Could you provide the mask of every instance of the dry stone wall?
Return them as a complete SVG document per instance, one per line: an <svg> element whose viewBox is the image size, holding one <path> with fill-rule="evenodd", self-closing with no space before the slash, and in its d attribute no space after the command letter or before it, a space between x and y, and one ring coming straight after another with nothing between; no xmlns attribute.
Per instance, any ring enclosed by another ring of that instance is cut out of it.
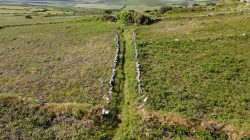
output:
<svg viewBox="0 0 250 140"><path fill-rule="evenodd" d="M116 49L116 53L114 61L114 66L112 70L112 75L109 83L110 85L109 94L113 94L114 90L115 82L116 75L117 71L116 73L116 68L118 65L119 57L120 49L119 36L117 32L115 32Z"/></svg>
<svg viewBox="0 0 250 140"><path fill-rule="evenodd" d="M134 30L133 32L133 36L134 46L135 52L136 64L137 76L138 90L140 93L143 93L143 90L141 82L141 66L138 59L139 58L138 47L137 49L136 34Z"/></svg>

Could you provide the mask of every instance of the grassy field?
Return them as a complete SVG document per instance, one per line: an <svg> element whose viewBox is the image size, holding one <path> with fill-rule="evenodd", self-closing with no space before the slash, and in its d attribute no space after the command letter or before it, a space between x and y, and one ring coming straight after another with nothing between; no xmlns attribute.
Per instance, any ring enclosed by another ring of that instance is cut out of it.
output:
<svg viewBox="0 0 250 140"><path fill-rule="evenodd" d="M125 5L127 6L123 9L127 10L131 10L140 11L153 10L158 9L161 7L157 5L150 6L152 5L137 5L133 4L135 5Z"/></svg>
<svg viewBox="0 0 250 140"><path fill-rule="evenodd" d="M32 19L28 19L23 15L16 15L4 14L0 14L0 26L17 26L31 24L44 24L55 23L66 22L74 20L78 20L82 17L76 16L56 16L52 17L36 16L32 16Z"/></svg>
<svg viewBox="0 0 250 140"><path fill-rule="evenodd" d="M77 16L59 15L47 17L42 14L36 15L32 15L33 19L26 19L24 15L18 16L11 14L2 14L0 24L3 28L0 29L1 38L0 55L1 60L0 69L0 108L0 115L2 116L0 120L0 139L101 139L110 139L114 133L117 122L112 115L116 113L114 108L119 106L115 101L115 96L111 99L113 102L107 105L106 99L109 89L109 82L112 71L116 48L114 39L117 26L115 23L105 22L90 14L85 16L77 12L83 10L77 9L71 9L76 11ZM112 108L112 110L105 119L101 113L103 108ZM69 7L62 10L69 10ZM120 87L115 87L117 91Z"/></svg>
<svg viewBox="0 0 250 140"><path fill-rule="evenodd" d="M124 6L122 5L108 4L77 4L73 6L76 7L86 8L95 9L109 9L118 10L122 8Z"/></svg>
<svg viewBox="0 0 250 140"><path fill-rule="evenodd" d="M60 10L60 7L55 7L43 6L45 7L39 6L23 6L13 5L9 5L7 6L3 5L1 6L0 7L0 26L9 26L18 25L29 24L48 23L61 22L70 21L74 19L75 18L79 18L79 15L75 14L72 10L65 8L64 10ZM31 18L26 18L27 15L31 16Z"/></svg>
<svg viewBox="0 0 250 140"><path fill-rule="evenodd" d="M2 29L0 33L1 35L0 39L2 43L0 44L1 64L1 89L0 93L10 93L20 95L25 97L44 98L50 102L85 102L94 104L98 103L104 93L108 92L108 81L111 74L111 70L114 53L113 39L115 26L110 23L94 22L70 22L72 23L67 23L47 25L38 25L17 27ZM37 34L32 34L34 30Z"/></svg>
<svg viewBox="0 0 250 140"><path fill-rule="evenodd" d="M49 14L47 13L54 14L72 14L72 12L63 11L57 8L58 7L42 6L25 6L11 5L7 6L3 5L1 6L0 4L0 14L20 14L18 15L23 14Z"/></svg>
<svg viewBox="0 0 250 140"><path fill-rule="evenodd" d="M55 5L34 6L0 5L0 135L0 139L99 139L104 140L115 139L143 139L147 140L162 139L180 140L249 139L250 135L250 121L249 116L250 92L250 49L249 7L244 3L219 3L207 5L199 5L192 8L176 7L162 15L157 9L166 3L174 5L171 1L133 1L119 2L110 0L109 4L92 1L88 3L69 6ZM120 10L146 11L145 15L160 20L146 26L129 24L124 25L119 21L115 23L115 18ZM138 67L140 72L139 78L142 84L143 92L138 91ZM112 9L113 13L109 15L104 13L104 9ZM181 0L174 3L185 5L190 3ZM109 93L110 85L114 88L113 93ZM139 56L137 59L135 48L138 48ZM197 3L205 3L202 1L191 1ZM26 18L29 14L32 18ZM115 78L113 83L111 78Z"/></svg>
<svg viewBox="0 0 250 140"><path fill-rule="evenodd" d="M153 110L171 113L176 113L196 119L215 120L220 122L234 124L241 127L245 127L249 128L250 120L248 119L249 113L248 107L249 105L249 71L250 67L249 52L249 47L250 43L249 38L250 28L247 26L250 22L248 15L232 15L234 16L213 17L193 19L184 19L161 22L152 26L139 28L138 30L140 42L140 50L143 74L143 85L147 94L150 98L146 108Z"/></svg>

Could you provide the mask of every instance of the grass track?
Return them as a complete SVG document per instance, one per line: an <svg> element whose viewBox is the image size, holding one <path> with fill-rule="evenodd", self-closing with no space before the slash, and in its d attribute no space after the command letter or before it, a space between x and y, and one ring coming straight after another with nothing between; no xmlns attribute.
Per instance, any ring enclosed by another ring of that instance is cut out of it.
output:
<svg viewBox="0 0 250 140"><path fill-rule="evenodd" d="M139 123L142 121L137 111L138 95L136 79L135 80L136 74L136 69L135 64L136 62L134 58L135 54L133 45L132 36L132 29L128 29L123 33L124 37L126 52L125 56L124 71L125 78L124 87L124 102L122 106L122 110L121 117L122 122L119 127L115 136L113 139L115 140L130 139L137 139L139 138L136 131L139 131L135 128L138 128Z"/></svg>

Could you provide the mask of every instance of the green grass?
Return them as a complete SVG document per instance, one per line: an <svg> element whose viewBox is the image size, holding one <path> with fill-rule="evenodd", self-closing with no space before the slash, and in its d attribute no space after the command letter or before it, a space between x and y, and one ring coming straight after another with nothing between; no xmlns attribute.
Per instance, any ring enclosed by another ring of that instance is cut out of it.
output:
<svg viewBox="0 0 250 140"><path fill-rule="evenodd" d="M229 137L224 133L220 132L216 132L205 130L199 129L192 131L182 126L165 124L165 122L161 122L157 117L153 117L149 119L144 119L150 116L145 112L144 107L144 103L142 100L146 97L138 92L136 80L136 64L135 53L132 38L132 34L133 28L128 28L123 32L126 52L124 60L124 72L125 78L124 87L123 92L124 90L124 101L122 105L123 106L121 116L122 124L120 124L114 139L144 139L148 140L155 139L167 139L161 134L165 131L169 132L171 139L175 140L182 139L188 139L192 138L197 139L226 139Z"/></svg>
<svg viewBox="0 0 250 140"><path fill-rule="evenodd" d="M143 85L147 94L150 98L147 107L148 109L171 113L175 113L192 118L206 120L213 120L224 123L229 123L241 127L245 127L249 129L250 120L248 119L250 114L248 109L249 103L249 74L250 65L249 54L249 35L242 36L243 33L247 34L250 32L250 28L245 25L249 24L249 18L246 14L239 16L233 16L213 17L194 19L185 19L166 21L147 27L139 28L140 50L143 74ZM179 39L179 42L175 42L175 38Z"/></svg>
<svg viewBox="0 0 250 140"><path fill-rule="evenodd" d="M108 90L108 86L109 78L111 74L111 70L115 49L113 40L115 27L113 23L105 23L96 21L98 22L75 22L58 24L42 25L27 26L7 28L1 29L0 36L1 43L0 47L1 61L0 70L1 68L1 82L0 93L10 93L27 97L40 98L44 98L50 102L84 102L94 104L99 103L103 96ZM33 31L37 32L34 35Z"/></svg>
<svg viewBox="0 0 250 140"><path fill-rule="evenodd" d="M112 103L108 104L103 99L108 95L110 77L112 72L115 50L114 31L118 28L116 24L102 21L97 17L90 14L86 15L82 15L82 11L78 9L62 8L60 12L64 13L64 10L76 12L77 16L71 16L65 15L57 16L58 12L54 13L51 18L43 15L47 13L32 15L33 19L25 19L25 15L3 14L0 17L0 26L5 27L0 29L0 41L1 39L0 52L1 63L0 66L0 116L0 139L111 139L113 136L118 123L116 116L119 111L120 94L111 98ZM104 117L101 113L102 108L106 108L111 111L108 117ZM46 105L39 104L36 100L41 101L46 100ZM119 80L116 88L119 92Z"/></svg>

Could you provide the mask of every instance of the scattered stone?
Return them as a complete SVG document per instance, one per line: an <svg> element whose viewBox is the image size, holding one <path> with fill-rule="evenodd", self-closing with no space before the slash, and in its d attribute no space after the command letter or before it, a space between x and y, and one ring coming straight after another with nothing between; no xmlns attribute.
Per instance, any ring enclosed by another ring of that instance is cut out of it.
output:
<svg viewBox="0 0 250 140"><path fill-rule="evenodd" d="M146 102L148 98L146 98L148 97L144 98L143 102Z"/></svg>
<svg viewBox="0 0 250 140"><path fill-rule="evenodd" d="M102 115L107 115L111 112L109 110L105 110L103 107L102 111Z"/></svg>
<svg viewBox="0 0 250 140"><path fill-rule="evenodd" d="M110 98L106 97L108 98L105 98L106 102L109 103L110 103Z"/></svg>
<svg viewBox="0 0 250 140"><path fill-rule="evenodd" d="M107 110L105 111L105 115L107 115L111 112L108 110Z"/></svg>
<svg viewBox="0 0 250 140"><path fill-rule="evenodd" d="M102 109L102 115L106 114L105 113L105 109Z"/></svg>

